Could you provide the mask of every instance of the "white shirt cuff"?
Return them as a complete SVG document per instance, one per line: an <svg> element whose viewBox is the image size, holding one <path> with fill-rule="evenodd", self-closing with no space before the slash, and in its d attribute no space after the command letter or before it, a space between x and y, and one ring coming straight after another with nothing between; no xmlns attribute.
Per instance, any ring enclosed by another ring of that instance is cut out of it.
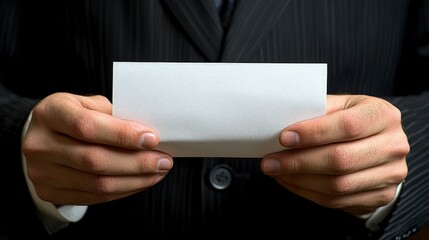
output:
<svg viewBox="0 0 429 240"><path fill-rule="evenodd" d="M388 204L377 209L374 213L370 214L370 216L366 215L360 217L363 218L368 218L366 221L365 225L370 231L374 232L378 231L380 226L379 225L384 219L391 211L393 207L394 207L399 195L402 188L403 182L397 186L397 190L394 199Z"/></svg>
<svg viewBox="0 0 429 240"><path fill-rule="evenodd" d="M25 155L21 154L22 158L22 164L25 178L32 198L36 206L38 215L42 221L47 231L52 234L61 229L65 227L71 222L76 222L80 220L85 214L87 210L88 206L80 205L64 205L57 208L54 204L43 200L39 198L37 194L33 184L29 178L27 174L27 167ZM25 123L22 134L22 140L27 132L28 127L31 120L32 115L31 112Z"/></svg>

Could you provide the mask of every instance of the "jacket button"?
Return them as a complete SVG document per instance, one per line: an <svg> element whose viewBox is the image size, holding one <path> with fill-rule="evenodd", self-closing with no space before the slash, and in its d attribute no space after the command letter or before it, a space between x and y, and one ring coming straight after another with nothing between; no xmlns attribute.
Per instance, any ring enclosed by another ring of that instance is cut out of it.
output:
<svg viewBox="0 0 429 240"><path fill-rule="evenodd" d="M227 165L222 164L214 167L210 172L209 177L209 181L212 187L219 190L223 190L227 188L231 185L232 181L232 169Z"/></svg>

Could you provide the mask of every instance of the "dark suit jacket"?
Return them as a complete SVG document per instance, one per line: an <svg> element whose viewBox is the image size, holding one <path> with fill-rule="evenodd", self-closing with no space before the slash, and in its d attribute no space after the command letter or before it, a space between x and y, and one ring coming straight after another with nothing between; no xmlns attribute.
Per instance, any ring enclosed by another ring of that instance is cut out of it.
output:
<svg viewBox="0 0 429 240"><path fill-rule="evenodd" d="M288 239L294 236L330 239L365 239L370 236L382 239L402 238L429 223L429 94L425 92L429 74L429 0L238 0L229 30L224 32L211 1L183 0L104 0L82 1L71 0L41 1L1 0L0 5L0 102L0 162L1 166L0 235L17 236L47 236L36 214L25 184L20 161L20 134L25 118L38 99L56 91L64 91L80 94L101 94L111 97L112 61L166 61L287 62L328 62L328 93L366 94L385 97L402 110L404 127L409 137L411 151L408 157L409 174L395 208L382 224L379 233L368 234L362 221L340 211L324 208L290 193L259 171L259 159L176 159L174 168L162 182L148 190L117 201L91 206L83 219L50 237L61 239L88 236L120 236L128 238L197 236L206 237L223 237L229 235L245 237L260 233L264 236L283 236ZM231 186L224 190L213 189L207 179L211 169L225 163L233 173Z"/></svg>

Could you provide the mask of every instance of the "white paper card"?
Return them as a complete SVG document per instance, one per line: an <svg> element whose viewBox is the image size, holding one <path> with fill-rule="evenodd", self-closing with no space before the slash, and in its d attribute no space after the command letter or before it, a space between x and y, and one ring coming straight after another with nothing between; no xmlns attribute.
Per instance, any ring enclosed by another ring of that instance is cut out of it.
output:
<svg viewBox="0 0 429 240"><path fill-rule="evenodd" d="M285 150L279 143L279 135L282 129L298 121L324 115L326 109L327 65L320 63L300 64L294 63L201 63L148 62L113 62L113 116L140 122L156 130L160 137L160 143L156 149L168 153L174 157L262 157L270 153Z"/></svg>

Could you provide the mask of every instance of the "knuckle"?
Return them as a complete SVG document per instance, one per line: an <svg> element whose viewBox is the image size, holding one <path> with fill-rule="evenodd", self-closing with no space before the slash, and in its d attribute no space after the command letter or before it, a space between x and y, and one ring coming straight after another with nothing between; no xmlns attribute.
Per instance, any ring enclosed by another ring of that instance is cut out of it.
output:
<svg viewBox="0 0 429 240"><path fill-rule="evenodd" d="M365 121L362 121L362 117L359 116L355 114L348 114L341 117L343 118L340 119L343 133L347 138L352 139L357 137L361 135L364 131L366 127L365 125Z"/></svg>
<svg viewBox="0 0 429 240"><path fill-rule="evenodd" d="M408 173L408 167L406 163L406 161L401 161L399 167L394 168L393 174L393 178L394 182L399 183L401 182L407 177Z"/></svg>
<svg viewBox="0 0 429 240"><path fill-rule="evenodd" d="M105 157L105 155L103 151L102 150L95 147L92 147L83 152L81 157L82 159L82 167L87 170L91 172L101 173L106 170L107 166L106 167L106 162L104 161Z"/></svg>
<svg viewBox="0 0 429 240"><path fill-rule="evenodd" d="M397 108L392 105L390 113L391 117L392 118L388 118L400 124L401 124L402 120L402 114L401 110Z"/></svg>
<svg viewBox="0 0 429 240"><path fill-rule="evenodd" d="M401 124L402 114L401 110L388 101L383 100L380 102L377 103L381 106L380 107L379 109L380 115L384 115L386 116L385 119L389 119L391 122L395 122L399 124ZM378 104L374 102L373 104Z"/></svg>
<svg viewBox="0 0 429 240"><path fill-rule="evenodd" d="M334 195L342 195L350 193L354 190L352 183L347 175L343 175L332 178L332 184L331 182L332 189L331 189Z"/></svg>
<svg viewBox="0 0 429 240"><path fill-rule="evenodd" d="M408 155L411 149L408 141L406 137L405 136L405 140L399 141L397 142L399 143L394 144L395 148L394 152L396 156L404 157Z"/></svg>
<svg viewBox="0 0 429 240"><path fill-rule="evenodd" d="M93 137L96 133L97 129L97 125L95 119L88 115L83 115L75 118L71 125L71 128L74 134L79 138L84 138L84 139Z"/></svg>
<svg viewBox="0 0 429 240"><path fill-rule="evenodd" d="M396 194L396 187L392 188L389 188L383 191L379 194L377 198L377 202L379 206L383 206L388 204L392 202Z"/></svg>
<svg viewBox="0 0 429 240"><path fill-rule="evenodd" d="M95 99L97 99L97 100L110 103L110 102L106 96L102 95L95 95L91 96Z"/></svg>
<svg viewBox="0 0 429 240"><path fill-rule="evenodd" d="M101 196L113 194L115 191L116 187L116 183L113 178L112 178L108 176L103 176L95 179L93 183L93 191L98 194L101 194Z"/></svg>
<svg viewBox="0 0 429 240"><path fill-rule="evenodd" d="M37 141L35 141L31 138L30 137L26 137L22 144L21 150L25 156L28 156L32 154L37 152Z"/></svg>
<svg viewBox="0 0 429 240"><path fill-rule="evenodd" d="M48 97L46 100L38 104L33 108L31 116L32 121L43 121L44 116L46 116L48 112L49 106L52 106L49 104ZM45 103L47 102L48 104Z"/></svg>
<svg viewBox="0 0 429 240"><path fill-rule="evenodd" d="M329 156L330 156L329 160L330 168L333 172L340 173L345 173L350 172L353 168L354 167L353 160L353 155L349 149L343 145L337 145L332 147Z"/></svg>

